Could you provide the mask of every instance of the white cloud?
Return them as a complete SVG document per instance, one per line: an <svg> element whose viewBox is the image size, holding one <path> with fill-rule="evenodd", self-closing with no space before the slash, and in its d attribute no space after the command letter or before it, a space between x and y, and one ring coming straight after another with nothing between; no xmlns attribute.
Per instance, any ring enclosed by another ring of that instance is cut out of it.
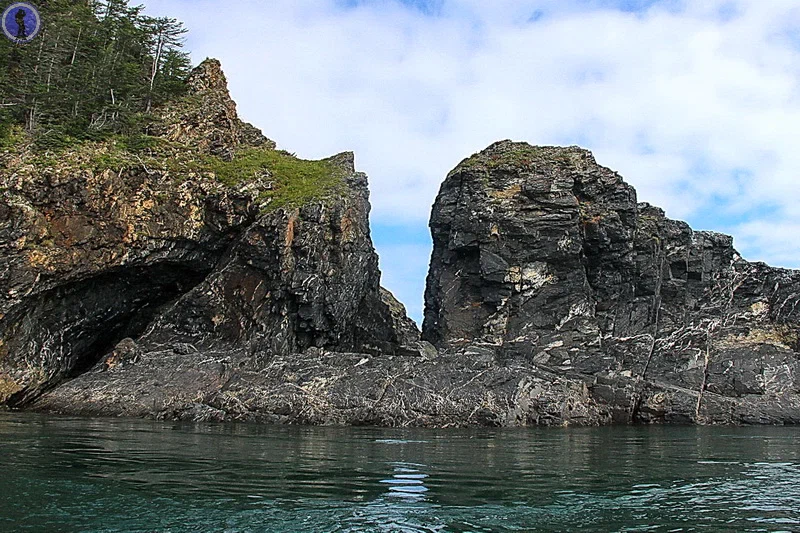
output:
<svg viewBox="0 0 800 533"><path fill-rule="evenodd" d="M800 208L795 201L800 153L800 8L794 0L691 1L656 4L645 12L628 13L606 7L610 2L445 0L437 17L387 0L349 9L316 0L245 1L149 0L149 12L181 17L191 30L189 44L196 62L208 56L221 58L242 116L261 128L280 145L304 157L321 157L345 150L355 150L357 166L370 174L374 220L401 219L424 226L441 180L458 161L498 139L509 138L540 144L578 143L593 150L599 162L617 170L638 189L639 199L664 207L670 216L688 219L715 209L726 212L727 227L738 215L743 234L736 239L747 257L800 267L800 244L787 239L778 248L766 244L777 225L791 231L800 224ZM415 269L429 258L422 250L391 268ZM775 206L768 224L758 217L758 205ZM525 23L538 10L544 13L535 23Z"/></svg>
<svg viewBox="0 0 800 533"><path fill-rule="evenodd" d="M770 257L773 265L796 265L798 261L797 249L798 245L798 235L800 235L800 222L792 221L775 224L767 220L758 220L745 223L734 229L740 246L744 244L744 248L754 251L750 253L743 253L744 257L749 260L759 260L763 257Z"/></svg>

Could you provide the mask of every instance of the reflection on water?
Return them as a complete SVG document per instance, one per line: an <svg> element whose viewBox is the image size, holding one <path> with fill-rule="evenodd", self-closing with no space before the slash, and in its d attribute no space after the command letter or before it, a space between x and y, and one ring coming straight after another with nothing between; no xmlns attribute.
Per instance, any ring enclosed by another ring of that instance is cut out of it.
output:
<svg viewBox="0 0 800 533"><path fill-rule="evenodd" d="M309 428L214 424L198 425L147 421L75 419L0 412L0 451L3 467L0 479L0 531L264 531L354 532L619 531L800 531L800 453L795 440L800 430L792 428L643 427L487 430L398 430L359 428Z"/></svg>
<svg viewBox="0 0 800 533"><path fill-rule="evenodd" d="M424 500L424 493L429 490L424 484L424 480L429 476L420 470L425 468L425 465L406 463L389 463L393 468L394 472L391 478L381 480L381 483L387 484L389 487L390 494L413 499L420 501Z"/></svg>

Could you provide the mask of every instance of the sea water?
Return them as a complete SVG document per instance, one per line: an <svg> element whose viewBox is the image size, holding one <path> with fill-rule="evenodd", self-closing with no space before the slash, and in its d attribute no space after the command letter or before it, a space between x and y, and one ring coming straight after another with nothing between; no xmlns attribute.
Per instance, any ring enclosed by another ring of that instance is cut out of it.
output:
<svg viewBox="0 0 800 533"><path fill-rule="evenodd" d="M616 427L588 428L450 429L437 430L267 426L244 424L196 424L120 419L88 419L5 412L0 417L0 531L175 532L392 532L633 531L800 531L800 427Z"/></svg>

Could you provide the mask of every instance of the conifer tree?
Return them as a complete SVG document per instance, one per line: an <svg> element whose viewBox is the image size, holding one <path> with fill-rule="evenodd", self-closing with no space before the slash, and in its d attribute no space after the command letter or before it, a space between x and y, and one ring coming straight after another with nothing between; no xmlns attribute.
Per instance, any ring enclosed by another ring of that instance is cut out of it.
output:
<svg viewBox="0 0 800 533"><path fill-rule="evenodd" d="M6 39L0 39L0 103L0 134L11 125L18 124L34 134L45 135L54 131L80 138L90 138L121 131L131 124L132 118L179 94L189 70L188 54L182 50L186 30L180 21L167 17L154 18L144 15L142 6L129 6L129 0L50 0L39 4L42 26L39 35L28 44L16 44Z"/></svg>

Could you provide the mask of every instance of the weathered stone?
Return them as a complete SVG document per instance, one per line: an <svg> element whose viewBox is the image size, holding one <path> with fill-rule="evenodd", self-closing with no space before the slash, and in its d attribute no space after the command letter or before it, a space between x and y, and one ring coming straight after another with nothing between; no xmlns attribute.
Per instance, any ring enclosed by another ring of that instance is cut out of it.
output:
<svg viewBox="0 0 800 533"><path fill-rule="evenodd" d="M380 289L381 301L388 306L391 316L394 331L398 334L398 343L409 347L418 348L417 345L420 340L420 332L415 322L408 317L404 305L396 299L392 293L386 289L381 287Z"/></svg>
<svg viewBox="0 0 800 533"><path fill-rule="evenodd" d="M246 175L222 180L192 164L191 157L219 162L275 146L256 129L239 121L218 62L208 59L190 76L188 97L161 110L151 132L173 140L185 153L170 154L183 163L150 168L145 162L83 167L91 157L109 162L109 146L71 155L81 164L69 168L29 164L31 154L0 153L0 403L52 412L208 421L240 420L277 423L457 426L592 425L614 423L800 423L800 309L800 273L741 260L727 235L693 231L685 223L668 219L660 209L636 201L635 191L616 173L597 164L588 150L500 142L458 164L442 185L430 222L434 242L422 337L400 302L380 286L379 264L370 238L367 177L356 171L352 152L338 154L317 165L336 178L332 192L294 204L270 204L277 177L263 165Z"/></svg>
<svg viewBox="0 0 800 533"><path fill-rule="evenodd" d="M247 421L268 423L453 427L477 425L501 426L550 425L588 425L611 422L609 407L592 401L586 386L524 363L513 365L487 365L456 354L444 354L431 361L415 357L379 356L372 357L354 353L334 353L313 349L300 353L254 357L245 350L226 351L226 364L212 357L202 360L169 352L148 352L134 367L126 366L116 372L89 372L45 394L33 407L40 410L96 416L118 415L199 421Z"/></svg>
<svg viewBox="0 0 800 533"><path fill-rule="evenodd" d="M505 364L520 358L570 379L595 379L590 388L593 398L610 406L615 421L747 423L756 421L791 422L798 419L798 327L800 323L800 273L744 261L733 248L731 237L712 232L692 231L686 223L666 219L662 210L636 201L636 193L618 174L597 164L589 151L578 148L536 147L504 140L463 161L446 177L434 206L430 222L434 245L427 285L423 337L444 350L459 349L467 357L485 360L488 345Z"/></svg>
<svg viewBox="0 0 800 533"><path fill-rule="evenodd" d="M0 403L23 407L66 380L83 380L88 370L134 368L154 350L165 357L186 356L191 361L224 360L219 354L242 350L249 354L286 354L317 346L329 351L354 351L391 354L418 338L398 307L391 310L381 295L378 259L370 240L367 177L355 170L351 152L328 160L341 175L336 194L310 200L300 206L264 210L258 181L241 180L240 185L226 185L211 176L189 171L184 175L142 167L95 172L72 167L57 169L26 167L24 173L6 171L19 162L4 160L0 172L0 212L7 214L0 225ZM186 143L197 136L202 149L215 153L240 146L240 124L217 61L205 61L189 78L190 90L205 103L182 117L178 128L162 133ZM77 398L61 407L80 409ZM136 389L121 381L122 392ZM136 379L136 370L123 375Z"/></svg>

